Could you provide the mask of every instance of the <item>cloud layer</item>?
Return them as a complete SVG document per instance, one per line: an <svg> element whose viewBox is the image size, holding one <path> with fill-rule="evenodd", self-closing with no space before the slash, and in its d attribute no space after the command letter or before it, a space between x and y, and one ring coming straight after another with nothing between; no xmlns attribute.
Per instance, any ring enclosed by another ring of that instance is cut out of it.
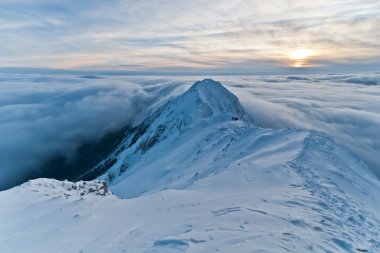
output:
<svg viewBox="0 0 380 253"><path fill-rule="evenodd" d="M319 130L325 132L331 136L339 143L348 147L358 155L380 179L380 161L378 154L380 147L380 74L357 74L355 75L321 75L287 76L250 77L240 78L225 78L226 82L239 97L245 106L255 117L259 126L277 129L290 127Z"/></svg>
<svg viewBox="0 0 380 253"><path fill-rule="evenodd" d="M18 183L39 170L42 164L54 156L59 155L70 158L78 147L85 142L98 140L106 134L119 129L143 117L149 109L167 98L177 88L172 83L160 80L159 84L127 81L117 77L104 79L93 76L78 76L60 75L51 76L29 75L0 75L0 170L0 189Z"/></svg>
<svg viewBox="0 0 380 253"><path fill-rule="evenodd" d="M146 113L155 109L174 95L182 92L194 82L205 77L140 77L85 75L62 75L0 74L0 190L16 184L39 170L42 164L54 156L59 155L70 158L78 147L85 142L98 140L106 134L142 120ZM380 149L380 73L350 75L302 75L228 77L224 76L212 78L220 81L239 97L240 101L255 118L259 126L277 129L291 127L321 130L329 134L338 142L345 145L355 152L380 178L380 161L377 154Z"/></svg>

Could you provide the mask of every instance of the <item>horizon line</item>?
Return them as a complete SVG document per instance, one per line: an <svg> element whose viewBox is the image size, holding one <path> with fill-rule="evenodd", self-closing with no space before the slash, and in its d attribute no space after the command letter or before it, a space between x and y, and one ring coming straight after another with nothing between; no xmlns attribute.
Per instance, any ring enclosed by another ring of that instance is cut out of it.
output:
<svg viewBox="0 0 380 253"><path fill-rule="evenodd" d="M216 69L215 71L205 70L187 70L176 71L170 70L126 70L104 69L65 69L55 68L33 67L0 67L0 74L60 74L83 75L110 75L121 76L125 75L134 76L202 76L206 75L215 76L248 76L271 75L301 75L324 74L340 74L361 73L380 73L380 72L375 70L361 71L341 71L337 70L333 71L319 70L307 68L291 68L280 71L270 70L253 72L255 71L225 71Z"/></svg>

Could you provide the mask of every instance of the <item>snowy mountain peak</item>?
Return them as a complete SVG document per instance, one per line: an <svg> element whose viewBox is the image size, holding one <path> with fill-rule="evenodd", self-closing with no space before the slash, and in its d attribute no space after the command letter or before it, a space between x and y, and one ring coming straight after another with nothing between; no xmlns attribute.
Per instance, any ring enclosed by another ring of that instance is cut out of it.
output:
<svg viewBox="0 0 380 253"><path fill-rule="evenodd" d="M216 122L233 121L240 121L244 124L253 125L253 120L251 116L247 114L236 96L229 91L220 83L210 79L196 82L191 88L181 95L171 100L160 108L147 118L137 127L138 137L143 133L148 139L156 141L165 138L174 134L183 132L186 129L193 128L201 125L212 124ZM153 141L147 141L149 144Z"/></svg>
<svg viewBox="0 0 380 253"><path fill-rule="evenodd" d="M149 116L139 125L126 132L126 137L119 146L107 159L103 161L90 171L80 177L79 179L90 179L97 175L105 175L101 178L108 182L117 181L119 176L131 173L131 167L141 159L141 156L146 154L156 147L170 145L164 143L172 141L182 136L196 131L203 132L205 128L210 128L220 132L220 134L226 136L224 141L235 141L236 135L240 135L241 129L255 128L253 118L245 112L237 97L233 94L220 83L210 79L205 80L194 83L186 92L171 100L159 108ZM226 127L230 130L225 131Z"/></svg>
<svg viewBox="0 0 380 253"><path fill-rule="evenodd" d="M237 97L233 94L220 83L211 79L204 79L193 84L190 89L181 96L177 98L178 102L182 104L187 109L183 111L190 113L197 117L205 118L221 113L228 113L232 114L237 118L247 118L246 114Z"/></svg>
<svg viewBox="0 0 380 253"><path fill-rule="evenodd" d="M225 91L229 92L221 83L212 79L207 78L207 79L202 80L194 83L189 90L189 92L201 92L208 89L213 89L214 93L222 91L222 90Z"/></svg>

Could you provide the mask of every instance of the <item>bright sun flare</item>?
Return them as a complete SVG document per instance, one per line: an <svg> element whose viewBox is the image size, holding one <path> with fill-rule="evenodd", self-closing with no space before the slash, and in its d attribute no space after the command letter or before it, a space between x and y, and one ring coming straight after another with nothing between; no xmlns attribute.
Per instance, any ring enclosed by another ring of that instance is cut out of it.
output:
<svg viewBox="0 0 380 253"><path fill-rule="evenodd" d="M311 50L305 49L296 49L298 50L293 50L288 52L288 56L291 61L292 59L292 66L297 68L305 66L308 60L312 54Z"/></svg>
<svg viewBox="0 0 380 253"><path fill-rule="evenodd" d="M291 51L289 53L289 57L294 60L302 60L306 59L312 55L310 54L312 54L310 50L306 49L301 49L297 50Z"/></svg>

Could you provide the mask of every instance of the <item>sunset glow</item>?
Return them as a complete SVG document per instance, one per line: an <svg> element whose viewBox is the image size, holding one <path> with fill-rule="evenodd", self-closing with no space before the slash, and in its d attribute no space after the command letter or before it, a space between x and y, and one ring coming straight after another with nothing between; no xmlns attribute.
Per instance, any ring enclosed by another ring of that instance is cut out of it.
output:
<svg viewBox="0 0 380 253"><path fill-rule="evenodd" d="M340 0L323 0L315 2L297 0L291 1L280 1L274 0L262 1L248 0L222 1L199 0L174 2L163 0L158 3L146 0L136 1L98 1L54 1L47 4L36 0L12 2L7 0L0 3L0 32L3 47L0 52L0 67L19 67L104 70L196 73L200 71L211 73L247 73L266 72L279 73L289 71L289 66L294 68L323 69L330 71L352 65L352 69L359 69L379 63L380 19L380 1L366 0L354 0L347 4Z"/></svg>
<svg viewBox="0 0 380 253"><path fill-rule="evenodd" d="M297 49L288 52L288 56L291 62L291 66L297 68L304 67L306 66L308 61L313 54L311 50L307 49Z"/></svg>
<svg viewBox="0 0 380 253"><path fill-rule="evenodd" d="M300 49L298 50L290 51L289 54L290 59L297 60L304 60L311 56L312 54L310 50L306 49Z"/></svg>

